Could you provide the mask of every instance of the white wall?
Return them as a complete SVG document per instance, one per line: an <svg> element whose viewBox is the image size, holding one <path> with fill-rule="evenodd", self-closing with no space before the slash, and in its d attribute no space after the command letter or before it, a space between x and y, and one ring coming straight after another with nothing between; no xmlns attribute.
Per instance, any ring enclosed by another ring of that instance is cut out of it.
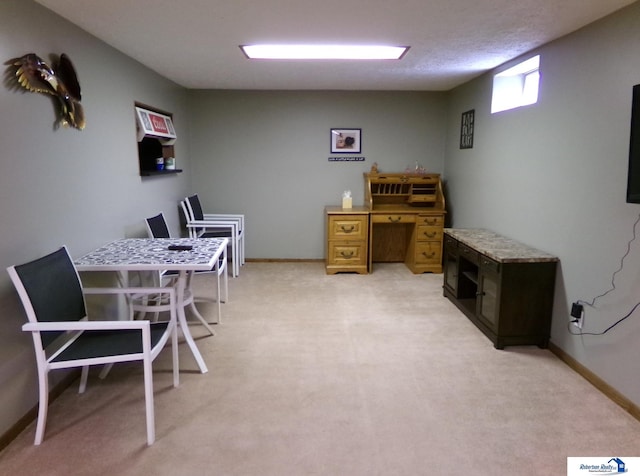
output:
<svg viewBox="0 0 640 476"><path fill-rule="evenodd" d="M637 377L640 358L640 311L604 336L571 336L567 330L571 302L581 299L588 301L611 288L612 275L617 270L634 234L633 226L640 213L640 206L625 203L629 141L632 86L640 82L640 2L616 14L539 49L541 78L539 100L536 105L490 115L492 75L485 75L455 90L452 95L449 113L445 176L448 182L450 210L454 227L481 227L490 229L557 255L560 259L558 271L551 340L635 403L640 406L640 382ZM615 290L596 302L597 309L586 309L585 332L600 332L628 313L640 299L640 241L632 243L622 271L615 276ZM475 108L476 125L473 150L460 150L458 144L461 112Z"/></svg>
<svg viewBox="0 0 640 476"><path fill-rule="evenodd" d="M446 94L422 92L254 91L189 91L191 153L193 161L193 186L200 196L206 209L219 212L232 211L245 214L247 222L246 254L248 258L323 259L325 243L324 206L340 204L343 190L352 190L355 205L362 205L364 200L364 173L377 161L381 171L398 172L418 162L432 172L441 173L443 168L446 118ZM330 128L362 128L362 162L329 162L328 157L341 155L330 153Z"/></svg>
<svg viewBox="0 0 640 476"><path fill-rule="evenodd" d="M54 130L55 115L52 99L44 95L12 89L5 83L0 89L0 281L0 312L2 319L0 343L0 434L2 434L37 403L35 364L30 337L20 330L26 318L4 268L33 259L66 244L75 257L110 240L145 234L143 218L162 210L167 213L174 231L178 231L177 200L188 193L188 173L170 178L142 179L139 175L133 104L139 101L173 112L178 136L188 137L185 91L29 0L3 0L0 4L0 57L3 62L33 52L48 61L51 54L66 53L75 65L82 90L87 125L85 130L63 129ZM189 170L187 141L179 138L176 147L178 164Z"/></svg>

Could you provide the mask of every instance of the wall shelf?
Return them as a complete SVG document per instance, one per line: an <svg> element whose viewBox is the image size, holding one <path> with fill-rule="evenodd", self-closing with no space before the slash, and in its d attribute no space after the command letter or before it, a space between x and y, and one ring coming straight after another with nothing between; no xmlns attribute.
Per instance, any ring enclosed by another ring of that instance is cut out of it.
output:
<svg viewBox="0 0 640 476"><path fill-rule="evenodd" d="M170 112L164 111L136 102L135 104L136 126L136 131L138 143L138 153L140 176L151 176L172 175L182 172L182 169L164 170L156 170L156 163L158 159L165 159L175 157L174 146L176 135L173 127L172 116Z"/></svg>
<svg viewBox="0 0 640 476"><path fill-rule="evenodd" d="M184 170L180 169L175 169L173 170L141 170L140 172L140 176L153 176L172 175L180 173Z"/></svg>

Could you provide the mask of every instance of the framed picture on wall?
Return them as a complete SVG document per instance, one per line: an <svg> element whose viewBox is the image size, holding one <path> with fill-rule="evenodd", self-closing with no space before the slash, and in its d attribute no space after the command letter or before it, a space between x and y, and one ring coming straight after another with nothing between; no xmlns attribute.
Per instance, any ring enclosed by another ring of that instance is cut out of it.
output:
<svg viewBox="0 0 640 476"><path fill-rule="evenodd" d="M474 124L474 120L475 110L470 110L462 113L461 121L460 138L460 149L468 149L473 148Z"/></svg>
<svg viewBox="0 0 640 476"><path fill-rule="evenodd" d="M361 129L344 129L332 128L330 134L331 148L330 146L331 153L361 153Z"/></svg>

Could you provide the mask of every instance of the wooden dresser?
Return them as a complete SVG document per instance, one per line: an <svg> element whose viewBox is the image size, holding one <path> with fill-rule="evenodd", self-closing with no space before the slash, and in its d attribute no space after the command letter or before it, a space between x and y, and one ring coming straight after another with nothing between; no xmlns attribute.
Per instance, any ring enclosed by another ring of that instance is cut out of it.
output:
<svg viewBox="0 0 640 476"><path fill-rule="evenodd" d="M549 254L513 240L483 229L445 229L444 268L444 294L491 340L496 348L501 349L509 345L536 345L545 349L549 342L552 311L554 296L556 269L558 258Z"/></svg>
<svg viewBox="0 0 640 476"><path fill-rule="evenodd" d="M365 173L365 203L370 210L369 251L369 267L371 271L373 262L404 262L413 273L418 274L426 272L442 273L442 250L445 204L441 180L439 174L422 174L418 175L395 173Z"/></svg>

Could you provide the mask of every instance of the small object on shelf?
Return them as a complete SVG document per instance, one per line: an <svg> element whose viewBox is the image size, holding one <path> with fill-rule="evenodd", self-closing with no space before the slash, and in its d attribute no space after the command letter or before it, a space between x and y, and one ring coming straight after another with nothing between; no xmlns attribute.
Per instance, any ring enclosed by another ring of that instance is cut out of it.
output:
<svg viewBox="0 0 640 476"><path fill-rule="evenodd" d="M169 157L165 159L164 164L164 168L167 170L175 170L175 158L173 157Z"/></svg>
<svg viewBox="0 0 640 476"><path fill-rule="evenodd" d="M164 159L161 157L156 159L156 170L164 170Z"/></svg>

